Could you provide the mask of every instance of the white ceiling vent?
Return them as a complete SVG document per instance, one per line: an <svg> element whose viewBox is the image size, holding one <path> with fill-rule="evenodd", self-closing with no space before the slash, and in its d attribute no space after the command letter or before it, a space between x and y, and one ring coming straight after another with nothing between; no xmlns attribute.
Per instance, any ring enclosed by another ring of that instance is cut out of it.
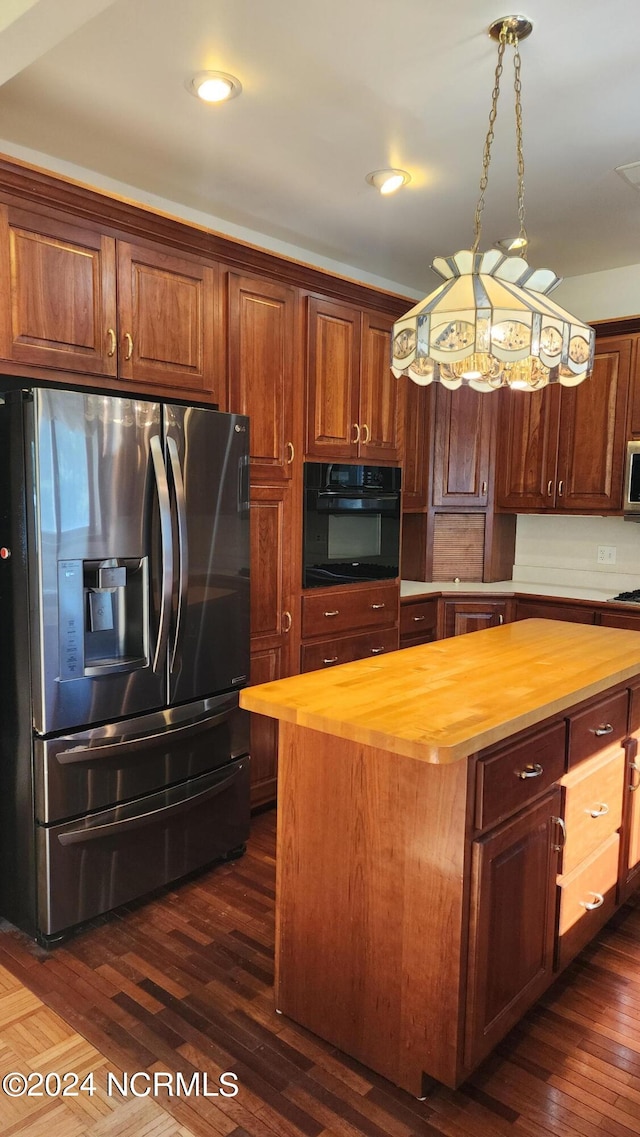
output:
<svg viewBox="0 0 640 1137"><path fill-rule="evenodd" d="M615 168L615 172L619 174L623 178L633 187L640 192L640 162L637 162L619 166Z"/></svg>

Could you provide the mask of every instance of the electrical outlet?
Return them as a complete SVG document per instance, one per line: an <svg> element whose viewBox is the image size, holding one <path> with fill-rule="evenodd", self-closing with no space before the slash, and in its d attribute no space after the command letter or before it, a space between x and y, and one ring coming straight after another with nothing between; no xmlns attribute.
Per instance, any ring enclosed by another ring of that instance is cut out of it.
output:
<svg viewBox="0 0 640 1137"><path fill-rule="evenodd" d="M617 550L615 546L609 546L599 545L597 552L597 563L602 564L611 565L616 563L616 556Z"/></svg>

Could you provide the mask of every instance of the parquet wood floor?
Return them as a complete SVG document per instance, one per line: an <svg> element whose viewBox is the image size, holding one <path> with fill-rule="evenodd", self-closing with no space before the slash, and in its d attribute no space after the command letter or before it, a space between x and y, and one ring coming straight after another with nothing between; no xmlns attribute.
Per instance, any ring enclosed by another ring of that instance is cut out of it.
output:
<svg viewBox="0 0 640 1137"><path fill-rule="evenodd" d="M275 1012L272 997L275 819L270 812L255 818L248 853L240 861L212 870L147 903L124 908L49 953L6 924L0 932L0 1072L94 1072L95 1095L72 1098L10 1098L0 1092L1 1137L378 1137L629 1137L640 1134L640 908L628 904L462 1089L454 1092L434 1083L422 1104ZM122 1079L123 1072L181 1072L187 1085L194 1071L207 1072L211 1093L222 1070L238 1074L237 1097L155 1095L139 1098L106 1093L108 1071Z"/></svg>

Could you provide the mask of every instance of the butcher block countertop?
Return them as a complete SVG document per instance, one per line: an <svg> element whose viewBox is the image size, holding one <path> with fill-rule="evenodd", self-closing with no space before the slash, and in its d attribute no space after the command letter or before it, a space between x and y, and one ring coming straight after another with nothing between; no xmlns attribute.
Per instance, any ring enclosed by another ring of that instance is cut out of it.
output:
<svg viewBox="0 0 640 1137"><path fill-rule="evenodd" d="M440 764L454 762L640 674L640 633L615 628L533 619L500 626L248 688L240 692L240 705L251 711L426 762Z"/></svg>

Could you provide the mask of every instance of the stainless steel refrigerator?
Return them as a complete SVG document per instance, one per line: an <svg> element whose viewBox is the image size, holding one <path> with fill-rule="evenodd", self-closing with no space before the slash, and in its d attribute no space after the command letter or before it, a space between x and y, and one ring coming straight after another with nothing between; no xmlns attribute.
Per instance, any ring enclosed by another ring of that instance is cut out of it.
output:
<svg viewBox="0 0 640 1137"><path fill-rule="evenodd" d="M5 392L0 403L0 670L0 914L46 943L97 914L139 897L208 863L242 853L249 826L249 768L247 715L238 709L238 690L247 682L249 661L248 419L200 407L37 386Z"/></svg>

